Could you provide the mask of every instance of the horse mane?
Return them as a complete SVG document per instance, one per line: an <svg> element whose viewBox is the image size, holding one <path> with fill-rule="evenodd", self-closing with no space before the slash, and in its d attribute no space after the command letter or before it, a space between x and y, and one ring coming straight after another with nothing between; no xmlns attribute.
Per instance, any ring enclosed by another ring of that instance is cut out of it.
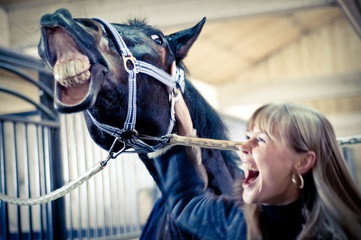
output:
<svg viewBox="0 0 361 240"><path fill-rule="evenodd" d="M191 117L193 121L193 125L197 132L200 138L207 138L223 140L229 140L229 131L219 115L215 110L204 98L193 85L190 81L186 79L186 89L183 95L186 103L190 112ZM238 168L240 160L237 154L233 151L227 151L223 150L225 151L221 151L221 155L224 157L226 164L232 168ZM212 150L215 151L220 151L218 150Z"/></svg>

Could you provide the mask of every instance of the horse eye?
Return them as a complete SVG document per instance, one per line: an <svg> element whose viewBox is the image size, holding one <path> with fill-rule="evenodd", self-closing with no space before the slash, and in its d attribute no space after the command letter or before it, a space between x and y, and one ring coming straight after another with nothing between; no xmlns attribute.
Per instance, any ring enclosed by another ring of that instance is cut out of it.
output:
<svg viewBox="0 0 361 240"><path fill-rule="evenodd" d="M155 43L159 45L162 45L163 42L161 37L160 36L156 34L153 34L150 36Z"/></svg>

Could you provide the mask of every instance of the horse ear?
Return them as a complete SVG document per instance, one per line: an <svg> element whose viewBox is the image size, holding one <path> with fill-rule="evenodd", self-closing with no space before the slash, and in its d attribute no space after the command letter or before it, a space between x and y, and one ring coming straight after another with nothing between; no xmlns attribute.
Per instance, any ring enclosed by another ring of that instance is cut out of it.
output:
<svg viewBox="0 0 361 240"><path fill-rule="evenodd" d="M176 61L179 61L185 58L190 48L198 37L201 31L206 20L205 16L201 21L194 26L190 28L177 32L174 33L166 36L166 38L173 53L176 59Z"/></svg>

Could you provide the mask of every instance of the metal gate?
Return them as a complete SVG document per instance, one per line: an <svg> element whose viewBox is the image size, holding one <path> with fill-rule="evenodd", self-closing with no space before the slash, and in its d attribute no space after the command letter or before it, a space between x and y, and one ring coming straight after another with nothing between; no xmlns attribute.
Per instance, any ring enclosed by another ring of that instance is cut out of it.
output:
<svg viewBox="0 0 361 240"><path fill-rule="evenodd" d="M91 179L87 182L64 197L66 230L68 239L76 239L81 238L88 239L92 238L117 239L139 238L142 226L145 222L157 196L158 192L152 179L142 163L135 154L122 154L118 158L111 160L108 164L107 168ZM68 116L62 115L60 121L61 130L62 148L63 178L65 182L73 179L101 160L106 158L107 152L101 149L91 140L85 125L82 114L73 114ZM149 208L144 209L145 205Z"/></svg>
<svg viewBox="0 0 361 240"><path fill-rule="evenodd" d="M9 195L26 198L33 196L38 196L50 192L54 185L52 178L53 161L51 160L52 132L59 127L53 123L44 123L32 121L24 121L20 119L4 118L0 118L0 170L1 182L0 191ZM54 222L52 203L45 204L38 206L23 207L7 204L2 201L0 205L1 221L0 219L1 226L0 235L2 239L16 239L20 238L29 239L52 239Z"/></svg>
<svg viewBox="0 0 361 240"><path fill-rule="evenodd" d="M53 81L51 73L40 60L25 56L0 48L0 69L4 69L39 87L40 103L33 101L23 93L0 85L0 93L13 95L36 107L35 111L28 113L17 113L4 116L0 116L0 192L12 196L27 198L43 195L57 189L84 172L93 165L106 157L107 153L95 144L91 139L86 128L82 113L58 116L52 107L52 94L50 90ZM5 203L0 201L0 239L123 239L138 238L156 198L160 195L155 184L142 163L135 154L123 154L116 159L111 160L104 170L78 188L59 199L46 204L31 206L17 206ZM39 79L35 80L30 76L23 73L22 69L31 70L38 73ZM12 102L0 102L1 107Z"/></svg>

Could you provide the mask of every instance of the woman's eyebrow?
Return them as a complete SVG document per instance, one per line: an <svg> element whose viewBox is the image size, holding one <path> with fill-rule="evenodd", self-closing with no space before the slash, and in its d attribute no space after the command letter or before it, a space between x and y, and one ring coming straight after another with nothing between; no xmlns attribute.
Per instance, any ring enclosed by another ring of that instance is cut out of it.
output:
<svg viewBox="0 0 361 240"><path fill-rule="evenodd" d="M255 130L257 131L247 129L246 132L246 134L251 134L252 133L256 135L263 134L269 135L267 133L259 130Z"/></svg>

